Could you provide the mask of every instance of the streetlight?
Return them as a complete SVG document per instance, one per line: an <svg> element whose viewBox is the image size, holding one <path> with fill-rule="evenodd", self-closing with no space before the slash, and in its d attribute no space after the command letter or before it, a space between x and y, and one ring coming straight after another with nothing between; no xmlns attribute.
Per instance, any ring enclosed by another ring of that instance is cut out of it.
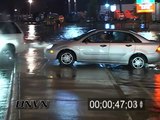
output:
<svg viewBox="0 0 160 120"><path fill-rule="evenodd" d="M77 0L74 0L74 12L77 12L77 2L76 4Z"/></svg>
<svg viewBox="0 0 160 120"><path fill-rule="evenodd" d="M106 9L106 13L104 17L104 20L107 21L109 20L110 16L110 12L109 7L110 9L110 4L106 3L105 5Z"/></svg>
<svg viewBox="0 0 160 120"><path fill-rule="evenodd" d="M14 8L14 12L17 12L19 10L15 9Z"/></svg>
<svg viewBox="0 0 160 120"><path fill-rule="evenodd" d="M30 4L29 9L29 15L31 15L31 5L33 2L33 0L28 0L29 4Z"/></svg>
<svg viewBox="0 0 160 120"><path fill-rule="evenodd" d="M108 9L110 5L107 3L106 2L105 7Z"/></svg>
<svg viewBox="0 0 160 120"><path fill-rule="evenodd" d="M120 12L122 12L122 0L119 0L119 2Z"/></svg>

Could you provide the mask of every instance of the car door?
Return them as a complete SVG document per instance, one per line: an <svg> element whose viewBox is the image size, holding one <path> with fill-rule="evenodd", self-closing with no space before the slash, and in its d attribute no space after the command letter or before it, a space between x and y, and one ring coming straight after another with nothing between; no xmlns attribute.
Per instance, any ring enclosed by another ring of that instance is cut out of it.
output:
<svg viewBox="0 0 160 120"><path fill-rule="evenodd" d="M134 39L135 39L133 35L129 33L125 32L118 31L114 31L111 33L109 34L112 34L112 37L110 41L109 56L109 61L112 63L127 63L129 60L130 56L134 53L136 45Z"/></svg>
<svg viewBox="0 0 160 120"><path fill-rule="evenodd" d="M105 39L105 33L106 35L105 31L100 31L102 32L98 32L91 35L83 40L80 44L79 51L80 49L80 55L79 59L82 61L101 62L107 61L108 57L109 46L109 42Z"/></svg>

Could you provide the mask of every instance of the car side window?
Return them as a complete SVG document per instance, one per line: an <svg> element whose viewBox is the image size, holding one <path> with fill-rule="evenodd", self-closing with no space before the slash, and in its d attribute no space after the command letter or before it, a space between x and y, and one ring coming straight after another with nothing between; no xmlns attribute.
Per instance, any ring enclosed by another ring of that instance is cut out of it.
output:
<svg viewBox="0 0 160 120"><path fill-rule="evenodd" d="M131 38L132 36L133 41L136 43L142 43L138 38L133 35L130 35Z"/></svg>
<svg viewBox="0 0 160 120"><path fill-rule="evenodd" d="M128 33L126 33L126 39L125 37L124 42L129 43L141 43L141 41L133 35Z"/></svg>
<svg viewBox="0 0 160 120"><path fill-rule="evenodd" d="M90 43L104 43L109 42L107 38L107 36L105 32L99 32L95 34L88 37L88 39L87 37L85 41L89 42Z"/></svg>
<svg viewBox="0 0 160 120"><path fill-rule="evenodd" d="M114 39L113 32L111 31L107 31L106 34L106 40L109 42L113 40Z"/></svg>
<svg viewBox="0 0 160 120"><path fill-rule="evenodd" d="M133 38L134 37L129 34L126 34L123 42L126 43L134 43L135 42Z"/></svg>
<svg viewBox="0 0 160 120"><path fill-rule="evenodd" d="M113 36L111 40L112 43L133 43L134 41L133 37L128 33L116 31L112 33Z"/></svg>
<svg viewBox="0 0 160 120"><path fill-rule="evenodd" d="M113 36L114 36L112 40L112 42L117 43L122 43L123 42L125 37L123 33L121 32L113 32Z"/></svg>

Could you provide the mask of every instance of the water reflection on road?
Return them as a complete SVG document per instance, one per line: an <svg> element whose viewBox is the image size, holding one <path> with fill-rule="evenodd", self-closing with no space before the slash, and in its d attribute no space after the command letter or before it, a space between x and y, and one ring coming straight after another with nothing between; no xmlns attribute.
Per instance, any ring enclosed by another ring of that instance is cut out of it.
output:
<svg viewBox="0 0 160 120"><path fill-rule="evenodd" d="M131 70L128 69L112 69L111 71L116 80L117 83L120 88L123 92L125 96L129 98L132 97L141 98L145 98L146 100L146 110L149 111L149 118L146 120L159 120L160 118L160 113L159 115L160 109L160 93L159 95L160 87L160 71L154 71L150 69Z"/></svg>
<svg viewBox="0 0 160 120"><path fill-rule="evenodd" d="M32 41L32 42L36 41L45 42L53 42L57 40L66 40L71 39L87 32L88 30L93 29L125 29L135 31L139 33L141 35L150 40L159 40L160 36L158 32L156 31L144 31L140 29L140 24L136 22L127 22L125 23L119 22L115 23L103 23L85 24L65 24L65 25L55 29L53 29L53 26L35 25L23 25L22 28L25 34L25 39L28 41Z"/></svg>
<svg viewBox="0 0 160 120"><path fill-rule="evenodd" d="M63 31L60 36L61 39L71 39L81 35L85 33L86 32L86 28L84 27L82 27L74 25L70 25L70 26L65 27Z"/></svg>
<svg viewBox="0 0 160 120"><path fill-rule="evenodd" d="M28 31L26 31L26 38L24 39L29 40L33 40L37 39L38 36L37 35L36 25L28 25Z"/></svg>
<svg viewBox="0 0 160 120"><path fill-rule="evenodd" d="M73 92L76 89L87 89L94 88L95 91L104 88L108 87L113 85L110 79L104 74L108 74L109 71L110 72L114 79L118 88L119 89L115 88L121 93L118 97L133 98L141 98L145 99L146 104L145 107L145 111L140 112L143 114L139 114L136 110L131 113L135 116L132 116L133 118L138 119L140 118L146 120L159 120L160 116L159 111L160 113L160 93L159 95L160 87L160 71L155 71L148 68L147 69L143 69L133 70L126 66L116 66L118 67L102 64L79 64L72 67L62 66L57 65L59 64L56 64L52 65L48 65L42 70L44 70L43 75L45 76L53 82L54 80L53 88L65 90L65 91L60 91L63 93L56 93L55 97L60 99L60 101L56 101L61 103L54 103L54 105L59 106L61 111L65 114L69 113L66 111L61 109L62 106L65 102L61 99L67 100L71 100L70 99L73 98L73 100L83 99L73 93L68 93L68 92L65 94L67 88L71 92L74 88ZM67 105L69 105L69 102L66 102L66 106ZM75 103L76 105L80 107L78 103ZM77 107L73 108L73 109L77 110ZM75 110L75 113L77 116L78 112L77 114ZM65 108L68 110L69 111L69 108ZM107 69L108 72L106 72ZM108 94L108 92L105 93Z"/></svg>
<svg viewBox="0 0 160 120"><path fill-rule="evenodd" d="M57 30L53 29L53 26L36 25L28 25L22 26L22 28L24 32L26 41L31 42L39 41L40 42L52 42L57 40L66 39L71 39L85 33L88 29L87 27L83 27L78 25L71 24L73 25L68 24L70 25L65 25L67 26L60 28L62 27L55 29Z"/></svg>
<svg viewBox="0 0 160 120"><path fill-rule="evenodd" d="M35 68L37 65L36 60L37 58L35 57L38 57L36 53L34 48L29 48L28 51L29 52L25 54L26 59L27 63L28 69L29 74L32 74L35 69Z"/></svg>
<svg viewBox="0 0 160 120"><path fill-rule="evenodd" d="M160 72L159 74L155 74L154 77L154 87L153 100L153 105L155 109L153 110L160 112Z"/></svg>

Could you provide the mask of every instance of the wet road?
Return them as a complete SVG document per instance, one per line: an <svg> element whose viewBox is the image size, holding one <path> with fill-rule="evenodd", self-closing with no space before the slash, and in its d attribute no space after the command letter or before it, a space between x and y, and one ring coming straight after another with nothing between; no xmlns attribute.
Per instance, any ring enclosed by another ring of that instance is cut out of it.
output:
<svg viewBox="0 0 160 120"><path fill-rule="evenodd" d="M126 66L120 66L100 64L87 64L77 63L72 67L65 67L59 66L59 63L57 61L53 62L49 62L44 59L43 54L43 48L47 46L49 42L54 42L53 40L65 37L67 39L74 37L81 34L87 30L87 27L80 27L76 25L70 25L66 27L55 31L51 31L51 27L47 29L51 33L43 33L35 32L41 26L29 27L30 31L30 37L32 37L34 41L28 44L29 48L23 53L19 56L16 62L17 69L17 74L14 87L13 94L14 97L11 101L11 110L9 119L22 120L92 120L150 120L159 120L160 118L160 71L153 68L150 68L138 70L132 70ZM94 111L88 110L88 98L141 98L145 99L145 110L139 110L127 111L123 110L115 111ZM20 101L25 100L48 101L50 105L46 108L22 108L17 108L17 100ZM38 42L42 37L44 42L40 43L35 42L35 38ZM33 33L33 27L35 30Z"/></svg>

